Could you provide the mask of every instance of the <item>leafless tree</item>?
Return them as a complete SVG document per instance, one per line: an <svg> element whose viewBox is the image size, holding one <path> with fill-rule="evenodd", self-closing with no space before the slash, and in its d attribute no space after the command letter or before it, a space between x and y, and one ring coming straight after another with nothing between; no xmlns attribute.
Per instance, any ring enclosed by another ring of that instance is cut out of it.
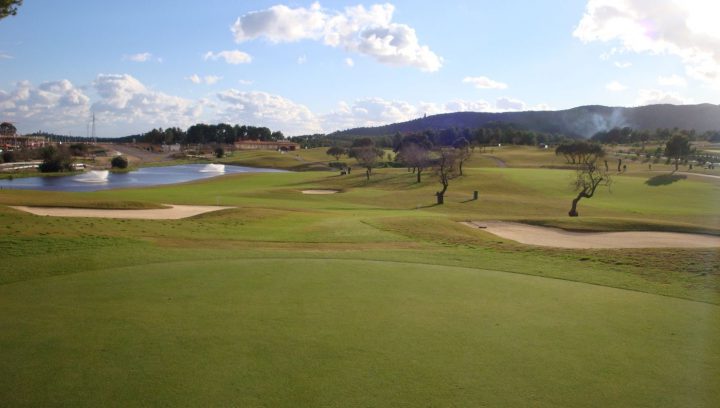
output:
<svg viewBox="0 0 720 408"><path fill-rule="evenodd" d="M369 181L372 170L377 164L379 160L384 154L383 150L379 149L373 145L371 146L363 146L355 147L350 149L350 156L355 158L360 166L366 169L366 177Z"/></svg>
<svg viewBox="0 0 720 408"><path fill-rule="evenodd" d="M417 176L417 183L421 183L421 174L431 163L430 153L428 149L413 143L402 145L399 152L400 160L408 167L414 169Z"/></svg>
<svg viewBox="0 0 720 408"><path fill-rule="evenodd" d="M437 151L438 156L434 163L435 173L439 180L443 190L436 192L437 204L444 204L444 196L448 188L450 180L460 176L458 163L461 152L453 148L442 148Z"/></svg>

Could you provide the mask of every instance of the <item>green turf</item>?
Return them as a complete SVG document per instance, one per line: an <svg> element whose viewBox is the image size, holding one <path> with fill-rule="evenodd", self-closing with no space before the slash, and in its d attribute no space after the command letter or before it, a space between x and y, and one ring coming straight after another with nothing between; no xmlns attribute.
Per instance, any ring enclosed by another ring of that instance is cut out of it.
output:
<svg viewBox="0 0 720 408"><path fill-rule="evenodd" d="M716 306L577 283L466 268L368 261L281 259L181 262L113 269L0 286L0 347L14 352L0 356L5 374L0 390L6 405L52 405L59 401L68 406L189 405L242 406L508 406L714 406L720 396L718 391L720 350L716 341L697 341L699 337L717 339L720 334L720 309Z"/></svg>
<svg viewBox="0 0 720 408"><path fill-rule="evenodd" d="M85 193L0 191L0 204L65 205L78 207L151 208L164 203L226 205L238 207L182 220L132 220L40 217L0 207L0 313L0 406L133 406L649 406L718 406L720 375L720 265L718 249L565 250L521 245L457 223L464 220L505 219L583 230L659 230L720 234L716 204L720 198L719 181L692 177L648 182L655 175L634 170L614 178L613 187L579 204L580 218L568 219L572 171L547 168L558 158L539 149L503 148L508 168L498 168L496 160L478 152L466 165L464 176L451 182L445 206L433 206L438 183L428 171L421 184L405 169L376 169L369 182L359 170L347 177L325 171L231 175L179 185ZM298 159L275 152L242 152L227 159L267 165L269 158L300 163ZM320 148L298 152L306 170L329 159ZM337 188L339 195L303 196L302 189ZM479 201L469 200L474 190L481 192Z"/></svg>

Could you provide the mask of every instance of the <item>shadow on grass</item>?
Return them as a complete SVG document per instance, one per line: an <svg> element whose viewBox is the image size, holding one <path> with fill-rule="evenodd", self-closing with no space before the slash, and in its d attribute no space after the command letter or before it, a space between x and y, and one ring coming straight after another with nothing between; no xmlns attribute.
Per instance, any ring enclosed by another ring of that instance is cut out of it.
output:
<svg viewBox="0 0 720 408"><path fill-rule="evenodd" d="M435 204L422 205L418 205L414 208L417 209L422 209L435 207L440 205L441 204L433 203Z"/></svg>
<svg viewBox="0 0 720 408"><path fill-rule="evenodd" d="M688 178L684 175L666 174L655 176L648 179L645 183L650 186L658 186L669 185L673 183Z"/></svg>

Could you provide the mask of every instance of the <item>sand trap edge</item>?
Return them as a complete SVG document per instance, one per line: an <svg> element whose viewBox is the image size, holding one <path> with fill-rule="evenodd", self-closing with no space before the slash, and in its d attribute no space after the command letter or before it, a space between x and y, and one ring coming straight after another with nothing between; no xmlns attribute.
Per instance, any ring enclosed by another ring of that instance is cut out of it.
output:
<svg viewBox="0 0 720 408"><path fill-rule="evenodd" d="M140 219L163 220L182 219L206 213L227 209L236 208L229 206L202 206L180 205L163 204L171 208L155 209L88 209L84 208L50 207L8 206L10 208L40 216L67 217L100 218L127 219Z"/></svg>

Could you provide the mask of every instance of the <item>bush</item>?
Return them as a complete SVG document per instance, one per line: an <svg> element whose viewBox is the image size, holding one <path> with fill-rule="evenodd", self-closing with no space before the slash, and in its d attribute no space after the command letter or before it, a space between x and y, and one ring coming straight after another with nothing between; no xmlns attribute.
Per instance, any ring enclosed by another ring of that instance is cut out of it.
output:
<svg viewBox="0 0 720 408"><path fill-rule="evenodd" d="M216 149L215 147L214 153L216 158L221 158L223 157L225 152L223 148L221 147L217 147Z"/></svg>
<svg viewBox="0 0 720 408"><path fill-rule="evenodd" d="M16 158L15 152L11 151L3 151L2 154L2 161L8 163L14 162L17 161Z"/></svg>
<svg viewBox="0 0 720 408"><path fill-rule="evenodd" d="M38 168L42 172L53 172L72 171L72 158L67 150L62 148L57 148L53 146L48 146L42 149L42 157L43 161Z"/></svg>
<svg viewBox="0 0 720 408"><path fill-rule="evenodd" d="M111 164L112 168L124 169L128 167L128 160L122 156L116 156L111 160Z"/></svg>

